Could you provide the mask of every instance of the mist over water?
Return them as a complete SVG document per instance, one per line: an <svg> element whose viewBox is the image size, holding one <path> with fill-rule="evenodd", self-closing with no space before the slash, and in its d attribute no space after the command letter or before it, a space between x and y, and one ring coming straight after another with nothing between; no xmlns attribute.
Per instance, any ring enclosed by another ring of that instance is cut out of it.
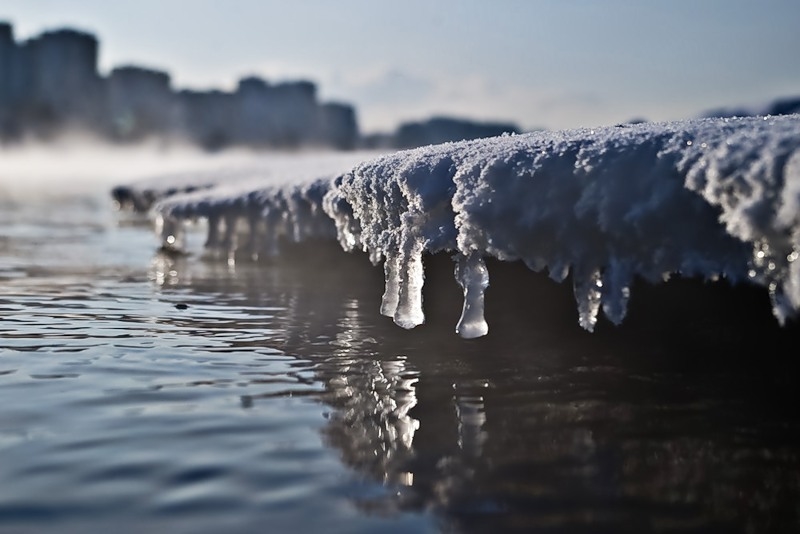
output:
<svg viewBox="0 0 800 534"><path fill-rule="evenodd" d="M360 253L346 254L334 242L285 247L282 257L260 263L216 261L200 254L173 256L157 254L158 240L147 228L115 212L108 190L119 181L166 172L254 163L270 154L85 149L4 151L0 160L0 516L0 531L63 532L251 532L264 530L326 532L736 532L791 531L800 528L800 427L793 401L799 371L793 354L784 348L797 333L778 334L765 295L698 292L695 285L668 284L662 291L633 290L628 320L619 329L601 320L594 335L579 329L569 284L558 285L518 264L491 262L486 314L493 328L486 338L463 340L454 334L462 297L449 257L426 257L425 324L407 332L379 314L384 272Z"/></svg>
<svg viewBox="0 0 800 534"><path fill-rule="evenodd" d="M104 195L112 187L122 181L193 170L225 169L254 163L270 157L270 153L258 152L245 149L232 149L222 152L212 153L189 146L159 147L157 143L128 146L111 146L76 138L59 144L47 145L36 144L20 145L0 149L0 186L9 192L19 193L24 192L45 194L52 188L59 192L88 192L101 191Z"/></svg>

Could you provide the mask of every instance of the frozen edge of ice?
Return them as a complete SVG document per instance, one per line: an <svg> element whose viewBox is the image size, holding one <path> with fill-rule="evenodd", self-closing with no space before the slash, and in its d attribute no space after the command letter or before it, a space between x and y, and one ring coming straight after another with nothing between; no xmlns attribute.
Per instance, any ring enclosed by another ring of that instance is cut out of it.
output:
<svg viewBox="0 0 800 534"><path fill-rule="evenodd" d="M234 254L242 221L251 256L274 252L279 236L299 242L311 238L337 238L344 250L364 250L374 264L385 261L386 285L381 311L405 329L424 323L422 254L440 252L455 253L456 277L465 294L464 312L456 330L464 337L478 337L489 331L483 319L483 291L489 283L483 257L524 261L533 271L547 270L553 280L562 281L571 271L581 327L593 331L600 309L612 323L620 324L625 316L632 278L638 276L655 283L676 275L754 283L768 289L775 317L783 325L800 307L800 132L800 115L730 119L701 119L526 134L428 146L367 159L346 172L305 183L259 186L257 182L219 183L202 191L167 196L154 206L166 244L179 243L181 223L201 216L209 221L207 247Z"/></svg>

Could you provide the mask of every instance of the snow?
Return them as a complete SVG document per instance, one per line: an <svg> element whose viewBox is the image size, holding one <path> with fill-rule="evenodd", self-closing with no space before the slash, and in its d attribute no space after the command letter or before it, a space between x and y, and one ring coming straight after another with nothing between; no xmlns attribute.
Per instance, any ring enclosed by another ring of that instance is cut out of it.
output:
<svg viewBox="0 0 800 534"><path fill-rule="evenodd" d="M423 323L424 254L443 252L454 256L456 280L464 290L464 307L456 329L463 338L481 337L489 331L483 312L484 292L490 282L485 257L508 261L521 260L533 271L544 271L558 283L571 275L581 327L593 331L600 311L615 325L624 321L633 278L639 277L656 284L674 275L761 285L769 292L775 316L782 325L800 308L800 114L777 117L711 118L661 123L644 123L506 136L430 146L381 155L350 154L355 162L339 161L341 170L328 163L328 173L302 165L291 169L279 181L268 175L240 180L196 180L205 190L179 194L162 178L154 213L160 216L165 244L175 245L182 223L202 216L210 221L207 247L225 249L232 258L242 221L246 254L275 253L278 239L337 238L344 250L364 250L375 265L383 262L386 281L380 312L407 329ZM129 195L140 195L145 189L128 185Z"/></svg>
<svg viewBox="0 0 800 534"><path fill-rule="evenodd" d="M210 198L220 198L232 194L240 194L256 184L278 184L305 181L326 175L344 172L363 159L376 156L381 153L377 151L345 152L316 152L310 153L301 152L271 153L259 157L242 155L232 158L222 158L220 162L206 161L193 165L185 165L189 170L178 170L168 173L155 173L146 178L135 179L112 188L111 195L121 208L143 213L148 212L157 201L175 195L213 189L218 191ZM243 184L239 189L231 188L234 184Z"/></svg>

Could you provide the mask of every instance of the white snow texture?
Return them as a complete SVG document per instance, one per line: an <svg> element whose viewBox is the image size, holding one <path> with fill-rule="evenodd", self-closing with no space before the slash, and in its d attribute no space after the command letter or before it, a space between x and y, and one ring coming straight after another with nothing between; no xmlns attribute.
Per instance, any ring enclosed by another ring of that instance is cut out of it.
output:
<svg viewBox="0 0 800 534"><path fill-rule="evenodd" d="M382 155L357 153L336 157L328 156L288 168L285 181L268 175L245 180L196 180L203 190L182 194L163 176L157 190L135 183L114 190L125 199L149 194L167 246L179 244L182 223L200 217L209 220L207 246L231 257L237 248L254 257L277 252L278 239L337 238L345 251L364 250L375 265L383 261L386 279L381 312L406 329L423 323L423 254L442 252L453 254L456 280L464 290L464 308L456 330L464 338L480 337L489 331L483 315L484 292L489 283L486 256L505 261L522 260L532 271L545 271L559 283L571 274L581 327L593 331L600 309L616 325L624 320L633 277L639 276L654 284L676 275L758 284L768 289L776 319L782 324L800 310L800 122L800 115L701 119L661 123L645 123L506 136L429 146ZM244 248L236 243L244 221Z"/></svg>

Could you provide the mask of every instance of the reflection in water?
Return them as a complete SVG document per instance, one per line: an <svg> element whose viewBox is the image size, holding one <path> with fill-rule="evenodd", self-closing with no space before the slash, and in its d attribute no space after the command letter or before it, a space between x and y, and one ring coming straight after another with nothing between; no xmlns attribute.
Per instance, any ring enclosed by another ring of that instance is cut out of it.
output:
<svg viewBox="0 0 800 534"><path fill-rule="evenodd" d="M330 422L325 432L329 443L341 449L346 463L371 476L388 484L413 485L413 473L403 470L402 466L413 454L414 437L420 422L409 415L408 411L416 405L415 388L418 374L406 368L405 362L402 357L395 361L374 361L359 359L343 359L336 363L336 372L329 365L322 372L330 394L326 400L334 410L329 417Z"/></svg>
<svg viewBox="0 0 800 534"><path fill-rule="evenodd" d="M333 409L327 411L329 421L325 431L325 440L342 451L344 462L389 485L413 486L414 474L398 467L412 457L414 438L420 422L408 413L417 405L416 390L419 374L403 354L387 354L370 333L373 324L363 321L372 314L360 309L364 304L361 298L348 298L345 293L335 294L343 288L330 284L332 272L320 279L321 272L315 275L324 291L308 287L309 273L277 266L267 269L241 262L235 266L219 263L193 264L185 259L159 255L152 262L151 279L166 289L211 294L218 303L282 311L272 326L281 335L272 341L280 350L313 360L314 380L323 383L327 392L320 398ZM250 407L257 397L250 395L242 404Z"/></svg>
<svg viewBox="0 0 800 534"><path fill-rule="evenodd" d="M453 319L436 311L459 308L430 301L429 323L408 333L376 314L382 273L371 271L363 258L336 258L343 268L326 269L326 258L315 262L290 256L285 262L262 265L238 264L235 270L220 264L170 259L162 267L163 291L209 298L221 305L280 310L269 325L272 336L259 340L312 363L313 379L325 387L319 398L329 407L323 438L357 474L386 485L386 493L352 497L361 510L383 514L401 510L435 510L446 527L468 532L545 530L550 531L598 530L619 532L704 531L759 532L800 529L800 422L794 412L793 393L798 374L796 363L779 355L779 338L766 331L729 333L723 323L701 324L702 332L671 324L635 324L634 328L588 334L577 329L572 320L560 322L560 293L515 283L494 288L494 297L512 304L517 293L542 291L538 297L552 304L543 317L519 316L519 306L489 311L502 317L488 337L464 342L451 334ZM439 287L436 270L427 270L430 284ZM447 289L438 288L434 298L448 300ZM785 334L796 341L796 331Z"/></svg>
<svg viewBox="0 0 800 534"><path fill-rule="evenodd" d="M359 309L359 301L355 299L344 299L343 314L338 323L340 329L332 343L335 362L333 366L320 365L320 374L332 392L331 404L338 409L335 416L342 418L336 422L347 428L365 429L363 434L356 440L368 448L361 456L385 457L388 461L411 450L415 433L419 426L419 421L409 416L409 412L417 403L415 388L418 378L418 372L408 366L406 357L401 355L389 360L366 359L377 354L373 351L364 351L361 346L378 343L372 337L364 337L365 329L360 320L363 314ZM380 470L387 481L388 470L383 466Z"/></svg>
<svg viewBox="0 0 800 534"><path fill-rule="evenodd" d="M484 401L484 397L480 395L463 395L454 398L459 435L458 440L458 446L466 455L477 458L482 454L483 444L488 436L482 428L486 420Z"/></svg>

